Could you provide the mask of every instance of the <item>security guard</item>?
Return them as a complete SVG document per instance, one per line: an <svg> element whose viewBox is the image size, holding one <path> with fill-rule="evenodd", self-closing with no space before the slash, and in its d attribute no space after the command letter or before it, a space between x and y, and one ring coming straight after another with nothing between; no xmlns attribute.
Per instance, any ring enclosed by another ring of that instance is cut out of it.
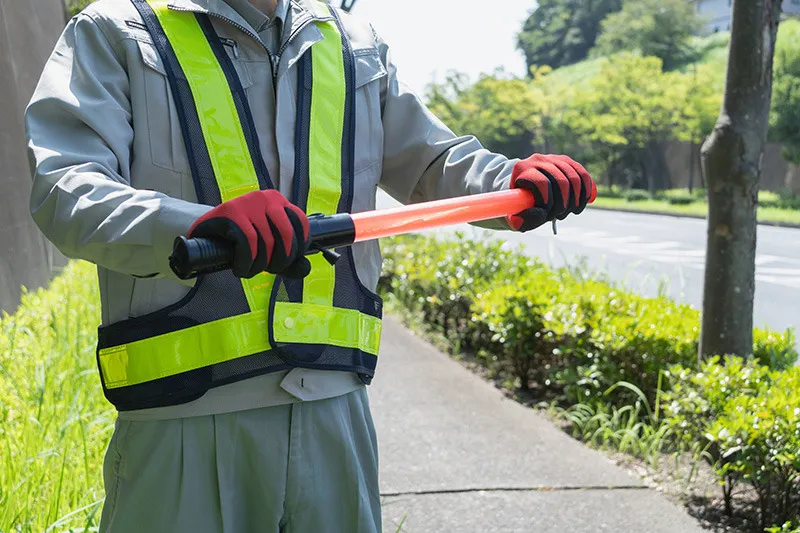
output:
<svg viewBox="0 0 800 533"><path fill-rule="evenodd" d="M308 214L374 210L378 185L403 204L517 187L533 190L538 207L490 224L497 229L531 230L549 220L581 212L597 189L582 166L565 156L537 155L514 161L485 150L474 137L456 137L400 82L388 48L368 23L314 0L99 0L70 21L47 65L26 114L30 159L34 174L30 212L41 230L65 255L97 264L102 305L97 357L104 393L119 413L104 465L106 496L100 528L104 532L377 532L381 530L377 448L366 391L377 366L383 304L374 292L382 263L377 242L355 244L332 267L321 254L306 257L309 241ZM176 236L223 237L235 245L233 269L187 281L176 278L167 262Z"/></svg>

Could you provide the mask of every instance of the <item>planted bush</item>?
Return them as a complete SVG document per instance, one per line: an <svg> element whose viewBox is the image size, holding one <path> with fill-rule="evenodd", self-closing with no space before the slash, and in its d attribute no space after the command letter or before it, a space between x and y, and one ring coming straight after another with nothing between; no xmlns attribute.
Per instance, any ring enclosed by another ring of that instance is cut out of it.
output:
<svg viewBox="0 0 800 533"><path fill-rule="evenodd" d="M633 189L628 191L624 195L625 199L629 202L645 201L653 199L652 198L651 194L647 191L639 189Z"/></svg>
<svg viewBox="0 0 800 533"><path fill-rule="evenodd" d="M698 199L695 195L686 190L672 190L670 191L666 191L665 195L664 195L667 202L673 205L688 205L696 202Z"/></svg>
<svg viewBox="0 0 800 533"><path fill-rule="evenodd" d="M798 355L795 348L796 344L796 337L793 329L788 329L782 334L778 334L770 330L758 329L754 329L754 355L758 361L772 369L779 370L786 370L792 368L797 361Z"/></svg>
<svg viewBox="0 0 800 533"><path fill-rule="evenodd" d="M746 362L737 357L726 357L723 361L717 356L705 361L699 370L676 365L667 372L667 389L662 398L665 423L673 430L679 450L688 450L696 459L705 458L716 468L721 480L726 512L730 516L733 511L732 495L740 479L725 470L724 465L729 459L716 441L710 437L711 428L730 407L730 402L738 397L755 396L768 382L769 369L755 361Z"/></svg>
<svg viewBox="0 0 800 533"><path fill-rule="evenodd" d="M719 475L730 482L746 482L753 486L758 496L762 527L774 522L780 523L791 520L800 520L800 367L786 371L770 373L768 381L764 382L754 395L742 394L729 399L722 414L711 426L706 437L718 449L721 459L715 466Z"/></svg>
<svg viewBox="0 0 800 533"><path fill-rule="evenodd" d="M624 191L620 188L616 186L601 185L597 185L597 197L604 198L624 198Z"/></svg>
<svg viewBox="0 0 800 533"><path fill-rule="evenodd" d="M779 208L787 209L800 210L800 195L797 194L790 189L786 189L779 192L780 202Z"/></svg>
<svg viewBox="0 0 800 533"><path fill-rule="evenodd" d="M583 273L562 269L554 269L494 242L477 242L468 240L446 241L420 237L403 237L389 242L384 248L386 262L381 286L462 348L467 347L477 352L489 369L499 376L504 375L524 391L532 386L546 396L563 395L574 401L607 401L606 390L622 380L642 390L650 404L654 405L659 388L660 374L674 364L690 367L696 362L700 320L699 311L664 297L646 298L624 291L608 282L589 278ZM791 366L797 357L791 332L781 335L769 331L755 330L754 354L757 359L781 369ZM613 394L618 402L636 399L629 389L619 388Z"/></svg>
<svg viewBox="0 0 800 533"><path fill-rule="evenodd" d="M767 207L780 208L782 203L781 198L777 193L769 191L759 191L758 196L758 205L761 207Z"/></svg>
<svg viewBox="0 0 800 533"><path fill-rule="evenodd" d="M551 311L559 285L554 277L539 272L540 276L527 276L525 280L519 279L527 286L521 291L515 283L491 288L476 299L472 321L478 331L483 332L477 336L481 340L478 354L486 366L499 375L509 375L514 381L514 387L525 391L529 390L532 381L540 391L549 390L553 383L551 372L564 365L562 359L565 336L553 327L554 317ZM542 270L541 265L536 265L536 270Z"/></svg>
<svg viewBox="0 0 800 533"><path fill-rule="evenodd" d="M663 395L661 402L666 420L677 429L684 443L689 447L701 446L707 448L704 444L709 428L725 411L731 399L743 395L752 396L762 389L767 380L769 368L754 361L747 362L737 357L727 357L723 359L717 356L704 362L699 369L677 365L671 368L667 373L667 389Z"/></svg>
<svg viewBox="0 0 800 533"><path fill-rule="evenodd" d="M498 243L469 246L456 242L443 242L419 236L410 236L389 241L384 246L384 270L379 282L380 290L390 292L406 307L420 313L423 320L454 341L459 349L472 347L477 332L471 323L472 313L471 307L477 295L498 278L517 278L533 261L519 254L513 253Z"/></svg>

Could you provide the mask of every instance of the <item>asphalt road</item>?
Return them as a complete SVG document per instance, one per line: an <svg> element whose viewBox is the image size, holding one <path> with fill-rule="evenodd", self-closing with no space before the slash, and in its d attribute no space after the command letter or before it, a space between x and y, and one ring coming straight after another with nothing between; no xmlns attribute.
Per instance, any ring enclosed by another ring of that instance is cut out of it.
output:
<svg viewBox="0 0 800 533"><path fill-rule="evenodd" d="M582 215L571 217L559 223L557 235L553 235L550 225L525 234L491 232L493 236L510 242L523 244L527 253L553 265L574 264L582 260L592 270L601 271L643 295L656 295L661 290L674 299L701 309L702 303L706 234L706 220L654 215L617 212L589 208ZM755 327L767 327L781 331L791 327L800 332L800 229L759 226L756 263L756 288L754 308ZM378 209L399 205L381 192L378 201ZM477 237L486 232L470 227L460 228Z"/></svg>

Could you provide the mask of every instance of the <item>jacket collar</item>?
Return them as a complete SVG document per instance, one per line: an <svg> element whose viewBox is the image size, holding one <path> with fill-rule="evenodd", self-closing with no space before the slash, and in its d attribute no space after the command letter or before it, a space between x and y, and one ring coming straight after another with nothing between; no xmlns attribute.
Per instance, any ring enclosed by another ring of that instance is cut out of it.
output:
<svg viewBox="0 0 800 533"><path fill-rule="evenodd" d="M280 61L278 77L291 68L310 47L323 39L322 33L315 25L309 23L316 21L329 21L334 19L327 7L316 0L285 0L291 13L289 17L290 28L284 28L282 34L282 49L285 48L284 61ZM230 20L248 31L252 37L261 42L256 32L238 12L222 0L171 0L167 6L172 9L218 16ZM299 34L303 37L295 39Z"/></svg>
<svg viewBox="0 0 800 533"><path fill-rule="evenodd" d="M317 0L291 0L292 7L296 7L300 11L304 11L311 15L316 20L329 20L332 18L326 6Z"/></svg>
<svg viewBox="0 0 800 533"><path fill-rule="evenodd" d="M255 31L240 14L223 0L171 0L168 5L172 9L215 15L228 19L256 33ZM332 18L325 5L315 0L284 0L285 10L292 10L292 15L290 19L291 26L287 35L292 35L296 29L305 24L310 20L321 21L328 20ZM286 12L283 13L285 21Z"/></svg>

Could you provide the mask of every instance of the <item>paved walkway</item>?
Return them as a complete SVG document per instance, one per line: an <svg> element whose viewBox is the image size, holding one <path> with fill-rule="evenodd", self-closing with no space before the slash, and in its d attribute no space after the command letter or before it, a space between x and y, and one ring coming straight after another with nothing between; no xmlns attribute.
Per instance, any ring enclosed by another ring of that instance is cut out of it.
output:
<svg viewBox="0 0 800 533"><path fill-rule="evenodd" d="M460 533L605 532L696 533L703 531L686 512L598 453L572 439L534 411L505 398L498 390L416 337L390 318L386 320L378 376L370 389L373 414L377 428L381 457L381 485L384 498L384 533L394 533L405 518L402 533Z"/></svg>

